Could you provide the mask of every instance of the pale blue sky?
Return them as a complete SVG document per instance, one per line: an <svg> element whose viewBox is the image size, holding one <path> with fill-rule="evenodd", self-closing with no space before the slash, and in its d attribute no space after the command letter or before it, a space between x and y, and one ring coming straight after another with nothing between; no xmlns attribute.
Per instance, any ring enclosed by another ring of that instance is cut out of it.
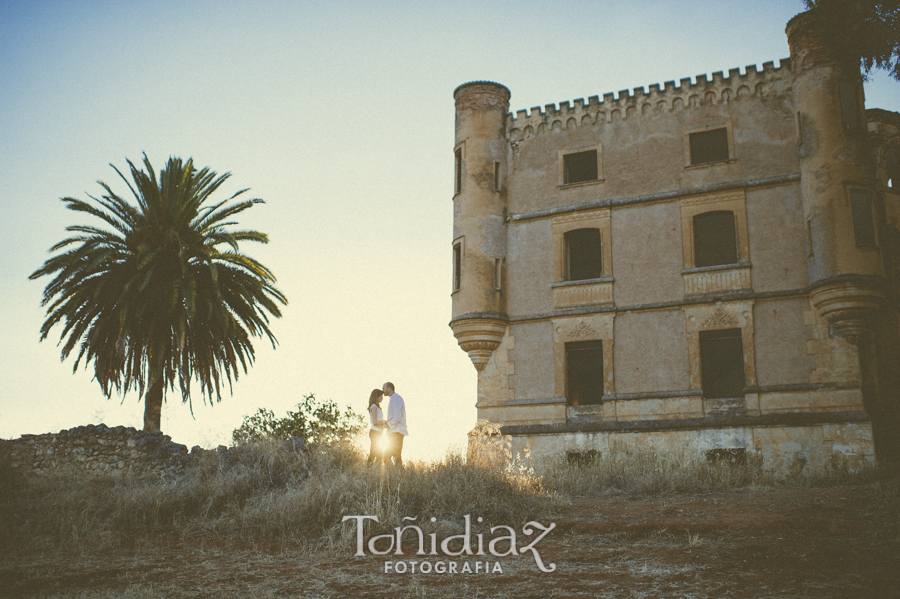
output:
<svg viewBox="0 0 900 599"><path fill-rule="evenodd" d="M274 352L260 342L256 366L212 409L195 398L194 421L175 395L163 409L163 429L180 443L208 445L226 441L243 416L264 405L282 415L308 391L363 410L369 391L390 378L407 401L411 433L405 452L410 458L435 456L451 443L462 444L475 419L475 370L449 331L452 219L453 89L468 80L490 79L510 87L512 111L787 58L785 23L803 7L799 0L752 2L441 2L196 2L15 2L0 0L0 212L5 227L0 262L3 333L0 337L0 438L51 431L94 422L141 427L143 406L135 395L106 401L89 372L72 373L72 362L60 363L56 340L38 343L43 282L27 280L74 219L58 198L98 193L98 178L116 185L110 162L122 168L145 152L158 167L171 155L189 157L220 172L232 171L231 191L246 187L267 202L245 214L242 224L270 233L271 244L247 249L273 269L291 303L273 327L281 346ZM867 106L900 111L900 85L880 75L866 87Z"/></svg>

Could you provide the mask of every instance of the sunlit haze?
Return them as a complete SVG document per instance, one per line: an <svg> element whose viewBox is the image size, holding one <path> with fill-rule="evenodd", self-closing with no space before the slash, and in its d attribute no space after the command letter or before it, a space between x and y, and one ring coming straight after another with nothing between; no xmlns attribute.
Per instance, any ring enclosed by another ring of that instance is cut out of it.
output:
<svg viewBox="0 0 900 599"><path fill-rule="evenodd" d="M93 423L142 427L143 403L136 393L106 400L90 370L73 372L73 359L60 363L59 327L41 344L41 294L49 279L28 281L69 225L90 220L65 209L59 197L99 195L98 179L127 194L109 163L123 170L145 152L158 169L171 154L232 175L220 199L244 187L267 202L239 215L241 226L269 233L270 244L241 247L273 270L290 303L271 327L279 342L275 350L259 339L255 364L215 406L193 397L193 417L178 393L167 395L161 427L176 442L207 447L230 443L232 430L260 406L282 415L310 392L364 413L369 391L391 380L406 401L410 434L404 445L405 460L437 458L449 446L462 446L476 419L476 371L449 329L450 311L454 122L453 89L464 82L486 78L509 87L513 111L638 87L787 58L786 22L804 8L800 0L753 2L390 2L99 2L0 1L0 205L3 227L0 273L3 324L0 339L0 438L12 438ZM900 84L879 73L866 86L867 107L900 111Z"/></svg>

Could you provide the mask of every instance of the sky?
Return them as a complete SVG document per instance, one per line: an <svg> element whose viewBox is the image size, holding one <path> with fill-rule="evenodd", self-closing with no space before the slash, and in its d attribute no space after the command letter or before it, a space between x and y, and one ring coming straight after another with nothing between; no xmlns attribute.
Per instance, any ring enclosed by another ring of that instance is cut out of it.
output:
<svg viewBox="0 0 900 599"><path fill-rule="evenodd" d="M785 23L804 8L800 0L657 2L556 1L479 2L195 1L0 1L0 315L0 439L51 432L87 424L142 427L143 403L136 393L105 399L90 370L73 371L73 359L61 363L57 329L42 343L38 332L46 314L39 304L48 279L29 281L70 225L89 221L65 209L60 197L98 195L100 179L126 194L110 163L122 170L145 153L158 169L173 155L231 176L220 199L244 187L266 202L240 215L242 226L268 232L270 243L242 248L273 270L290 303L271 327L278 340L277 350L257 341L255 364L217 404L193 396L193 414L174 392L163 407L162 430L178 443L208 447L229 443L232 431L261 406L281 417L309 392L364 413L369 391L391 380L406 401L410 434L404 445L404 459L432 459L463 446L476 418L476 371L450 331L454 120L453 89L470 80L496 80L511 89L511 111L756 65L788 57ZM900 85L879 72L865 86L867 107L900 111Z"/></svg>

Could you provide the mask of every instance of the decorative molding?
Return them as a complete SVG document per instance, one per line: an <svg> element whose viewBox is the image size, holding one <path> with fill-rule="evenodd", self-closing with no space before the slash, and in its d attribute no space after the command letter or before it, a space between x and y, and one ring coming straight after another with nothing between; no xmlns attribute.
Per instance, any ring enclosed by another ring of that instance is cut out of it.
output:
<svg viewBox="0 0 900 599"><path fill-rule="evenodd" d="M682 200L682 206L693 206L732 201L743 201L744 197L744 193L743 190L735 190L689 199Z"/></svg>
<svg viewBox="0 0 900 599"><path fill-rule="evenodd" d="M810 299L819 314L827 320L839 336L856 336L869 330L873 318L881 309L886 299L885 284L882 279L874 277L845 276L832 278L814 283L810 288Z"/></svg>
<svg viewBox="0 0 900 599"><path fill-rule="evenodd" d="M466 110L474 110L479 111L495 107L506 113L509 109L510 91L504 86L495 82L483 81L474 81L458 86L454 92L454 97L456 101L456 110L460 112Z"/></svg>
<svg viewBox="0 0 900 599"><path fill-rule="evenodd" d="M713 73L710 80L705 74L681 79L678 86L672 81L638 88L620 91L617 96L612 93L603 94L601 102L600 96L590 96L586 102L582 99L546 105L543 110L540 106L507 114L506 123L510 143L529 138L523 132L529 128L534 136L581 127L601 127L607 123L645 119L660 113L693 109L745 100L750 97L762 100L772 95L775 82L783 82L783 90L778 95L789 94L791 87L791 59L785 58L776 66L773 61L764 63L761 71L754 65L748 65L742 75L739 68L729 69L727 78L721 71Z"/></svg>
<svg viewBox="0 0 900 599"><path fill-rule="evenodd" d="M601 335L586 322L583 319L573 330L569 332L568 337L570 339L586 339L584 340L598 339Z"/></svg>
<svg viewBox="0 0 900 599"><path fill-rule="evenodd" d="M713 315L703 323L702 328L709 328L726 326L733 327L737 327L739 324L737 319L733 315L727 314L720 306Z"/></svg>
<svg viewBox="0 0 900 599"><path fill-rule="evenodd" d="M713 270L702 272L689 272L683 274L684 284L684 291L686 295L695 295L725 291L747 289L751 288L750 266L736 268Z"/></svg>
<svg viewBox="0 0 900 599"><path fill-rule="evenodd" d="M573 222L588 221L600 218L610 218L610 208L602 208L589 212L582 212L573 214L569 214L557 216L552 219L553 224L561 224Z"/></svg>
<svg viewBox="0 0 900 599"><path fill-rule="evenodd" d="M558 308L590 304L607 304L613 302L613 283L610 281L590 284L574 284L571 286L556 285L553 289L554 307Z"/></svg>
<svg viewBox="0 0 900 599"><path fill-rule="evenodd" d="M450 325L461 348L466 351L477 371L482 371L501 342L506 332L507 321L505 317L498 318L494 317L478 317L470 314L452 319Z"/></svg>

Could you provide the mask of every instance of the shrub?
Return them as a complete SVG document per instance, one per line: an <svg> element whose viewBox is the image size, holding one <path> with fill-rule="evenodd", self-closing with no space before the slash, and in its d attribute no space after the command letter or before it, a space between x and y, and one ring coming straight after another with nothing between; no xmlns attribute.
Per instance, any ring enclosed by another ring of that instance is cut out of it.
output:
<svg viewBox="0 0 900 599"><path fill-rule="evenodd" d="M277 419L271 410L260 408L252 416L245 416L242 425L233 431L234 443L243 444L269 439L284 441L293 436L301 437L311 444L332 445L352 438L363 425L363 417L352 410L348 405L343 413L333 400L318 400L314 394L305 394L296 411L288 411L285 417Z"/></svg>

